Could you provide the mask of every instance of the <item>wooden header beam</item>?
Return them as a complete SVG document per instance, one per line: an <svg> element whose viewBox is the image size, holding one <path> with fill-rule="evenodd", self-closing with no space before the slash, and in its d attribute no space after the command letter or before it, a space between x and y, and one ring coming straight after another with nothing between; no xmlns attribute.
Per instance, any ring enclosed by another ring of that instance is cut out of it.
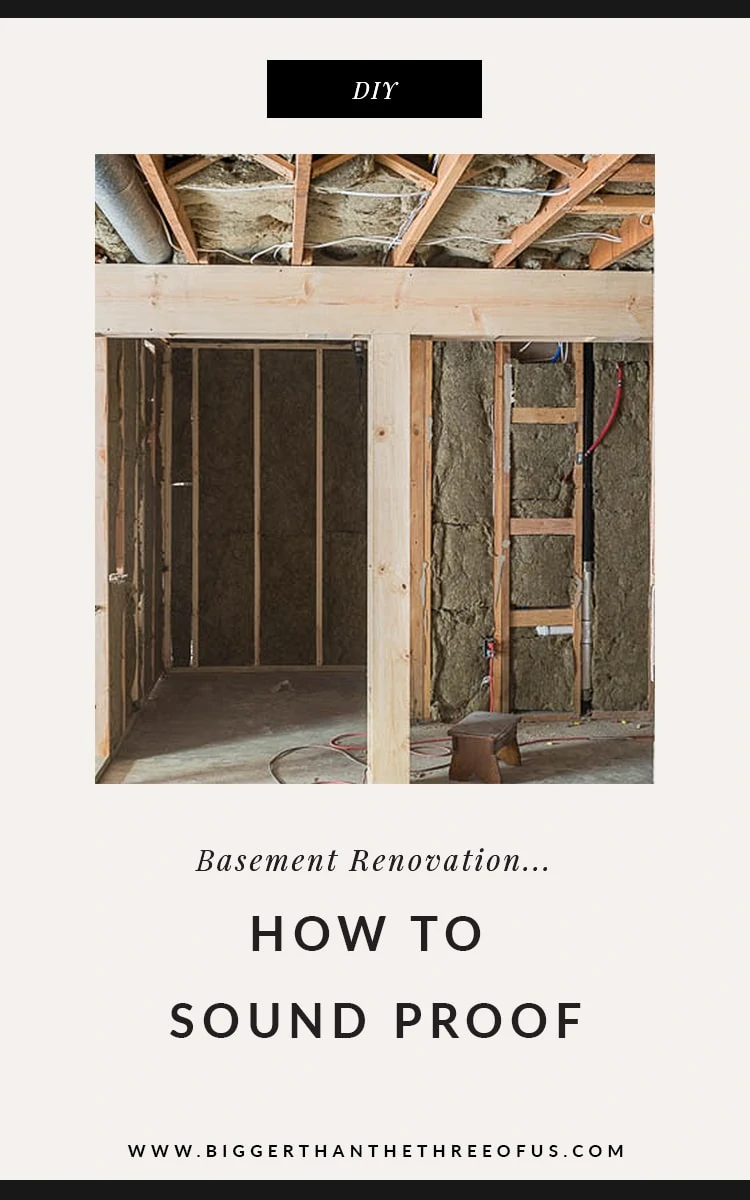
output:
<svg viewBox="0 0 750 1200"><path fill-rule="evenodd" d="M546 341L651 341L653 336L653 276L651 272L527 271L480 271L469 268L406 269L274 266L240 269L235 266L204 265L196 272L189 265L97 264L94 268L96 290L95 333L113 337L252 339L353 339L381 332L469 340ZM31 264L27 271L44 275L47 269Z"/></svg>
<svg viewBox="0 0 750 1200"><path fill-rule="evenodd" d="M581 174L571 181L567 191L559 195L548 198L533 218L515 229L509 243L498 246L492 261L492 267L499 268L510 266L521 252L540 238L580 201L584 200L630 159L633 155L597 155L588 162Z"/></svg>
<svg viewBox="0 0 750 1200"><path fill-rule="evenodd" d="M375 154L375 161L383 165L422 188L432 190L438 181L437 176L432 174L399 155L385 154Z"/></svg>
<svg viewBox="0 0 750 1200"><path fill-rule="evenodd" d="M314 179L327 172L358 156L355 154L328 154L313 162L312 169L312 178Z"/></svg>
<svg viewBox="0 0 750 1200"><path fill-rule="evenodd" d="M194 156L165 172L165 176L167 183L173 186L199 172L208 166L221 159L223 155L212 155L208 156Z"/></svg>

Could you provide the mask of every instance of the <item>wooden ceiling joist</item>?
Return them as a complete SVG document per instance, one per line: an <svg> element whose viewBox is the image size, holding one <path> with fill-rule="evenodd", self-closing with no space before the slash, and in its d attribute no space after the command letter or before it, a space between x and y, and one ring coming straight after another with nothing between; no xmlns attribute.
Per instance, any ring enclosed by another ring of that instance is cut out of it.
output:
<svg viewBox="0 0 750 1200"><path fill-rule="evenodd" d="M198 264L198 252L195 238L189 218L183 207L177 194L166 179L164 171L164 155L136 154L136 158L142 169L160 210L180 248L190 263Z"/></svg>
<svg viewBox="0 0 750 1200"><path fill-rule="evenodd" d="M600 241L594 246L589 257L589 269L594 270L602 270L632 253L652 240L654 235L654 225L652 216L629 216L623 222L618 232L621 242Z"/></svg>
<svg viewBox="0 0 750 1200"><path fill-rule="evenodd" d="M290 182L294 180L294 167L293 163L279 155L273 154L254 154L253 158L262 165L266 166L270 170Z"/></svg>
<svg viewBox="0 0 750 1200"><path fill-rule="evenodd" d="M655 196L647 194L628 194L608 193L604 194L598 192L575 205L570 211L572 215L605 215L632 216L653 215L655 206Z"/></svg>
<svg viewBox="0 0 750 1200"><path fill-rule="evenodd" d="M586 165L580 160L566 155L544 155L536 154L532 156L551 169L568 178L574 178L581 174Z"/></svg>
<svg viewBox="0 0 750 1200"><path fill-rule="evenodd" d="M307 212L312 166L312 154L298 154L296 158L294 185L291 264L297 266L302 264L305 250L304 243Z"/></svg>
<svg viewBox="0 0 750 1200"><path fill-rule="evenodd" d="M474 156L467 154L446 154L441 156L437 170L437 182L406 230L399 245L393 248L390 261L392 266L401 267L408 263L415 248Z"/></svg>
<svg viewBox="0 0 750 1200"><path fill-rule="evenodd" d="M355 154L330 154L322 156L319 160L313 162L312 171L312 178L314 179L352 159L358 156Z"/></svg>
<svg viewBox="0 0 750 1200"><path fill-rule="evenodd" d="M437 184L437 176L434 175L399 155L385 154L375 154L375 161L387 167L420 187L430 190Z"/></svg>
<svg viewBox="0 0 750 1200"><path fill-rule="evenodd" d="M173 186L197 173L206 167L221 159L224 155L213 155L211 156L194 156L181 163L165 172L165 177L168 183Z"/></svg>
<svg viewBox="0 0 750 1200"><path fill-rule="evenodd" d="M655 180L655 163L634 162L630 162L610 177L610 182L623 183L641 183L654 184Z"/></svg>
<svg viewBox="0 0 750 1200"><path fill-rule="evenodd" d="M550 228L576 205L595 191L630 159L633 155L597 155L588 162L580 175L571 180L567 191L557 196L549 197L532 219L514 230L509 243L498 246L492 260L492 267L497 268L507 267L529 246L542 237Z"/></svg>

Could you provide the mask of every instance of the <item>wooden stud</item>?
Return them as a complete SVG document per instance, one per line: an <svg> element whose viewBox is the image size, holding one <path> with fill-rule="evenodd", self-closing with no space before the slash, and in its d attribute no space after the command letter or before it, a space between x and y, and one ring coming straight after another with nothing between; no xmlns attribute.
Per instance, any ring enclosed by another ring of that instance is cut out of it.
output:
<svg viewBox="0 0 750 1200"><path fill-rule="evenodd" d="M527 628L539 625L572 626L574 622L574 608L541 608L539 609L510 609L509 622L511 628Z"/></svg>
<svg viewBox="0 0 750 1200"><path fill-rule="evenodd" d="M437 213L442 207L474 155L446 154L441 158L437 172L437 181L423 205L416 211L399 244L393 248L390 258L393 267L402 267L408 263L415 248L424 235Z"/></svg>
<svg viewBox="0 0 750 1200"><path fill-rule="evenodd" d="M604 241L599 241L593 248L589 256L589 269L593 271L603 270L635 251L652 240L654 235L654 226L653 217L646 216L642 217L631 216L625 219L617 232L621 240L619 243Z"/></svg>
<svg viewBox="0 0 750 1200"><path fill-rule="evenodd" d="M384 155L375 154L375 161L414 183L419 187L430 191L434 188L438 181L436 176L409 161L401 156L388 154Z"/></svg>
<svg viewBox="0 0 750 1200"><path fill-rule="evenodd" d="M610 177L611 182L624 183L640 183L655 184L655 163L629 162Z"/></svg>
<svg viewBox="0 0 750 1200"><path fill-rule="evenodd" d="M323 456L324 404L323 377L323 350L316 347L315 354L316 380L316 439L315 443L316 457L316 525L315 580L315 625L316 665L322 665L324 653L323 632L323 504L324 497Z"/></svg>
<svg viewBox="0 0 750 1200"><path fill-rule="evenodd" d="M261 637L261 363L260 350L255 349L254 353L253 366L253 557L254 561L253 580L253 628L254 666L260 665Z"/></svg>
<svg viewBox="0 0 750 1200"><path fill-rule="evenodd" d="M110 753L109 666L109 571L108 466L108 413L107 340L98 336L95 340L95 609L95 772L99 772L107 762Z"/></svg>
<svg viewBox="0 0 750 1200"><path fill-rule="evenodd" d="M573 570L575 594L573 600L573 647L574 665L573 710L577 718L582 712L582 599L583 577L583 480L584 426L583 410L584 396L583 365L583 344L575 343L571 349L575 375L575 409L576 413L575 452L573 471L573 517L574 523Z"/></svg>
<svg viewBox="0 0 750 1200"><path fill-rule="evenodd" d="M174 674L219 673L253 673L280 674L313 672L334 673L355 673L364 674L367 669L360 664L350 665L331 664L320 666L309 664L286 664L281 666L275 665L204 666L196 668L184 667L174 667L170 673Z"/></svg>
<svg viewBox="0 0 750 1200"><path fill-rule="evenodd" d="M509 375L511 371L510 348L507 343L497 342L495 346L493 420L493 591L494 657L489 664L493 674L493 711L510 712L510 547L511 525L511 449L510 434L511 412Z"/></svg>
<svg viewBox="0 0 750 1200"><path fill-rule="evenodd" d="M577 203L583 200L592 192L596 190L633 155L597 155L588 162L581 174L571 181L567 192L548 198L532 219L514 229L509 244L499 245L492 259L492 267L501 268L509 265L529 246L538 240Z"/></svg>
<svg viewBox="0 0 750 1200"><path fill-rule="evenodd" d="M149 155L137 154L136 157L144 173L158 205L173 235L190 264L198 263L198 253L195 238L189 218L178 195L165 177L163 165L164 155Z"/></svg>
<svg viewBox="0 0 750 1200"><path fill-rule="evenodd" d="M136 384L134 472L135 542L133 592L135 611L135 667L131 692L132 701L138 702L143 698L145 689L145 590L147 586L145 563L145 472L144 449L145 407L144 348L142 340L136 347Z"/></svg>
<svg viewBox="0 0 750 1200"><path fill-rule="evenodd" d="M409 391L410 373L410 347L407 335L376 335L371 338L368 356L368 607L367 702L368 784L407 784L410 780L409 660L410 612L410 484L409 473L410 413Z"/></svg>
<svg viewBox="0 0 750 1200"><path fill-rule="evenodd" d="M305 247L304 243L312 160L312 154L298 154L296 158L296 166L294 183L291 264L295 266L301 265Z"/></svg>
<svg viewBox="0 0 750 1200"><path fill-rule="evenodd" d="M117 372L119 443L119 456L117 482L117 495L115 515L114 542L114 571L117 576L125 576L125 413L124 390L124 347L120 345Z"/></svg>
<svg viewBox="0 0 750 1200"><path fill-rule="evenodd" d="M358 157L356 154L332 154L323 156L312 163L312 178L315 179L321 175L330 171L352 159Z"/></svg>
<svg viewBox="0 0 750 1200"><path fill-rule="evenodd" d="M410 651L411 674L410 693L412 718L419 720L429 718L431 697L431 598L432 482L431 431L433 343L431 339L411 339L410 357L411 371L411 399L410 509L411 531L410 568L411 587L410 598Z"/></svg>
<svg viewBox="0 0 750 1200"><path fill-rule="evenodd" d="M295 177L295 168L292 162L278 155L272 154L253 154L255 160L286 180L292 182Z"/></svg>
<svg viewBox="0 0 750 1200"><path fill-rule="evenodd" d="M569 211L574 215L602 215L609 216L613 215L624 216L633 215L637 216L646 215L653 215L655 207L655 196L651 194L626 194L597 192L577 204Z"/></svg>
<svg viewBox="0 0 750 1200"><path fill-rule="evenodd" d="M498 271L463 268L398 269L387 268L270 266L260 270L241 270L236 266L204 265L199 272L187 265L99 264L94 267L96 292L95 333L113 337L211 338L224 340L350 340L377 333L465 340L546 341L651 341L653 337L653 272L530 271ZM37 284L43 286L44 269Z"/></svg>
<svg viewBox="0 0 750 1200"><path fill-rule="evenodd" d="M200 350L192 349L191 410L192 456L191 461L192 501L192 578L190 667L200 666L199 641L199 532L200 468L199 441L199 377L200 373L199 360Z"/></svg>
<svg viewBox="0 0 750 1200"><path fill-rule="evenodd" d="M541 155L537 154L532 156L554 171L567 178L575 178L583 172L585 165L581 160L565 155Z"/></svg>
<svg viewBox="0 0 750 1200"><path fill-rule="evenodd" d="M173 658L171 623L172 591L172 480L173 424L172 348L169 344L165 347L162 369L163 402L162 407L161 438L163 469L162 496L162 534L163 596L162 666L165 672L172 668Z"/></svg>
<svg viewBox="0 0 750 1200"><path fill-rule="evenodd" d="M164 172L166 181L172 187L183 181L224 157L223 155L212 155L208 156L194 156Z"/></svg>
<svg viewBox="0 0 750 1200"><path fill-rule="evenodd" d="M521 407L512 405L512 424L574 424L577 419L575 407Z"/></svg>
<svg viewBox="0 0 750 1200"><path fill-rule="evenodd" d="M172 343L179 349L227 349L244 351L267 350L276 350L280 348L280 343L286 350L299 350L312 351L318 343L327 351L345 351L351 354L351 343L331 342L323 339L319 342L303 341L296 342L285 340L281 344L278 340L267 342L234 340L230 338L221 341L205 340L198 342L181 339Z"/></svg>
<svg viewBox="0 0 750 1200"><path fill-rule="evenodd" d="M571 518L512 518L510 524L510 536L539 535L575 535L575 519Z"/></svg>

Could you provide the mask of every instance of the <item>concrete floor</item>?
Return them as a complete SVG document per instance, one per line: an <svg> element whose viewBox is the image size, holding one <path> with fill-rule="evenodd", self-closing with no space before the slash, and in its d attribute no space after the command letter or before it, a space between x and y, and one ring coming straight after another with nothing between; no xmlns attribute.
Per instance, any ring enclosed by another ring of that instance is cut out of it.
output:
<svg viewBox="0 0 750 1200"><path fill-rule="evenodd" d="M284 783L363 782L363 766L342 754L326 748L331 738L347 734L356 736L342 739L347 746L363 746L366 723L366 681L364 672L279 670L272 672L209 671L173 673L160 680L100 782L105 784L274 783L268 762L291 747L310 747L280 759L275 768ZM645 714L639 721L523 722L518 729L523 761L522 767L501 767L504 784L606 783L652 783L653 725ZM412 727L412 779L414 783L447 783L449 739L418 745L420 739L444 739L446 724L422 721Z"/></svg>

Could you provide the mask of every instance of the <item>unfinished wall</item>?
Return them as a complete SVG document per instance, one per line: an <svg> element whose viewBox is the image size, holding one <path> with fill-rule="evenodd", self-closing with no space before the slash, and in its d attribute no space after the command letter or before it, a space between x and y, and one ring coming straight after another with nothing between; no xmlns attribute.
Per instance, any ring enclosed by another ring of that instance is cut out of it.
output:
<svg viewBox="0 0 750 1200"><path fill-rule="evenodd" d="M316 349L242 348L229 346L198 349L198 642L197 665L206 666L289 665L315 665L318 617L316 600L317 424ZM322 500L322 640L324 664L358 665L366 662L366 532L367 528L366 383L360 380L352 347L322 350ZM193 591L192 439L193 349L173 348L172 625L173 666L191 666L191 622ZM259 572L255 581L255 463L259 460ZM255 654L256 594L259 590L259 654ZM259 362L260 384L257 398L254 393L256 356ZM255 416L260 428L259 445L254 444Z"/></svg>
<svg viewBox="0 0 750 1200"><path fill-rule="evenodd" d="M574 462L575 436L574 425L511 425L511 516L524 518L571 517L573 510L573 486L564 479ZM574 667L571 635L559 635L542 638L532 629L511 629L511 706L514 711L568 711L572 710ZM573 568L573 537L557 535L525 535L512 537L510 561L510 600L512 608L569 607L574 595ZM575 407L575 370L572 362L529 363L513 361L514 404L518 407Z"/></svg>
<svg viewBox="0 0 750 1200"><path fill-rule="evenodd" d="M602 430L610 414L616 394L616 363L624 362L622 398L617 417L601 446L593 453L594 529L594 585L592 677L592 703L594 710L629 711L648 707L649 679L648 633L650 522L649 346L638 344L597 344L594 348L595 380L595 432Z"/></svg>
<svg viewBox="0 0 750 1200"><path fill-rule="evenodd" d="M367 362L363 354L359 368L353 350L323 351L324 416L323 463L323 659L327 664L356 665L366 663L367 633L367 579L366 574L367 540Z"/></svg>
<svg viewBox="0 0 750 1200"><path fill-rule="evenodd" d="M159 640L162 612L161 501L159 487L161 460L156 438L161 412L161 381L154 355L136 340L107 340L107 419L109 692L110 749L115 750L127 728L130 718L151 690L160 671Z"/></svg>
<svg viewBox="0 0 750 1200"><path fill-rule="evenodd" d="M199 354L199 663L203 666L245 665L253 661L254 650L253 639L253 353L229 349L202 349Z"/></svg>
<svg viewBox="0 0 750 1200"><path fill-rule="evenodd" d="M435 343L433 358L433 415L432 627L433 713L439 719L450 720L487 706L488 688L481 683L487 669L482 654L483 639L492 633L492 539L493 517L492 492L492 437L494 345L484 343Z"/></svg>
<svg viewBox="0 0 750 1200"><path fill-rule="evenodd" d="M192 593L192 434L191 429L192 351L174 348L172 352L172 425L173 431L171 492L172 502L171 553L171 618L172 660L174 667L190 666Z"/></svg>
<svg viewBox="0 0 750 1200"><path fill-rule="evenodd" d="M432 715L449 721L488 704L487 689L480 684L488 666L481 656L482 638L492 633L492 433L494 349L487 343L436 343L434 353L433 412ZM616 361L625 361L625 385L620 412L604 443L593 454L594 533L593 709L603 711L627 711L648 707L649 497L650 481L648 345L595 345L595 434L604 427L614 401ZM573 483L566 479L575 459L575 425L511 424L511 518L568 518L573 516ZM539 636L534 627L510 630L510 704L515 712L572 712L575 667L572 635ZM577 600L572 535L513 535L510 554L510 608L570 608ZM523 362L513 359L513 404L519 408L575 408L575 368L573 362Z"/></svg>
<svg viewBox="0 0 750 1200"><path fill-rule="evenodd" d="M309 664L315 662L316 405L315 352L281 350L263 351L261 359L261 662L277 664Z"/></svg>

